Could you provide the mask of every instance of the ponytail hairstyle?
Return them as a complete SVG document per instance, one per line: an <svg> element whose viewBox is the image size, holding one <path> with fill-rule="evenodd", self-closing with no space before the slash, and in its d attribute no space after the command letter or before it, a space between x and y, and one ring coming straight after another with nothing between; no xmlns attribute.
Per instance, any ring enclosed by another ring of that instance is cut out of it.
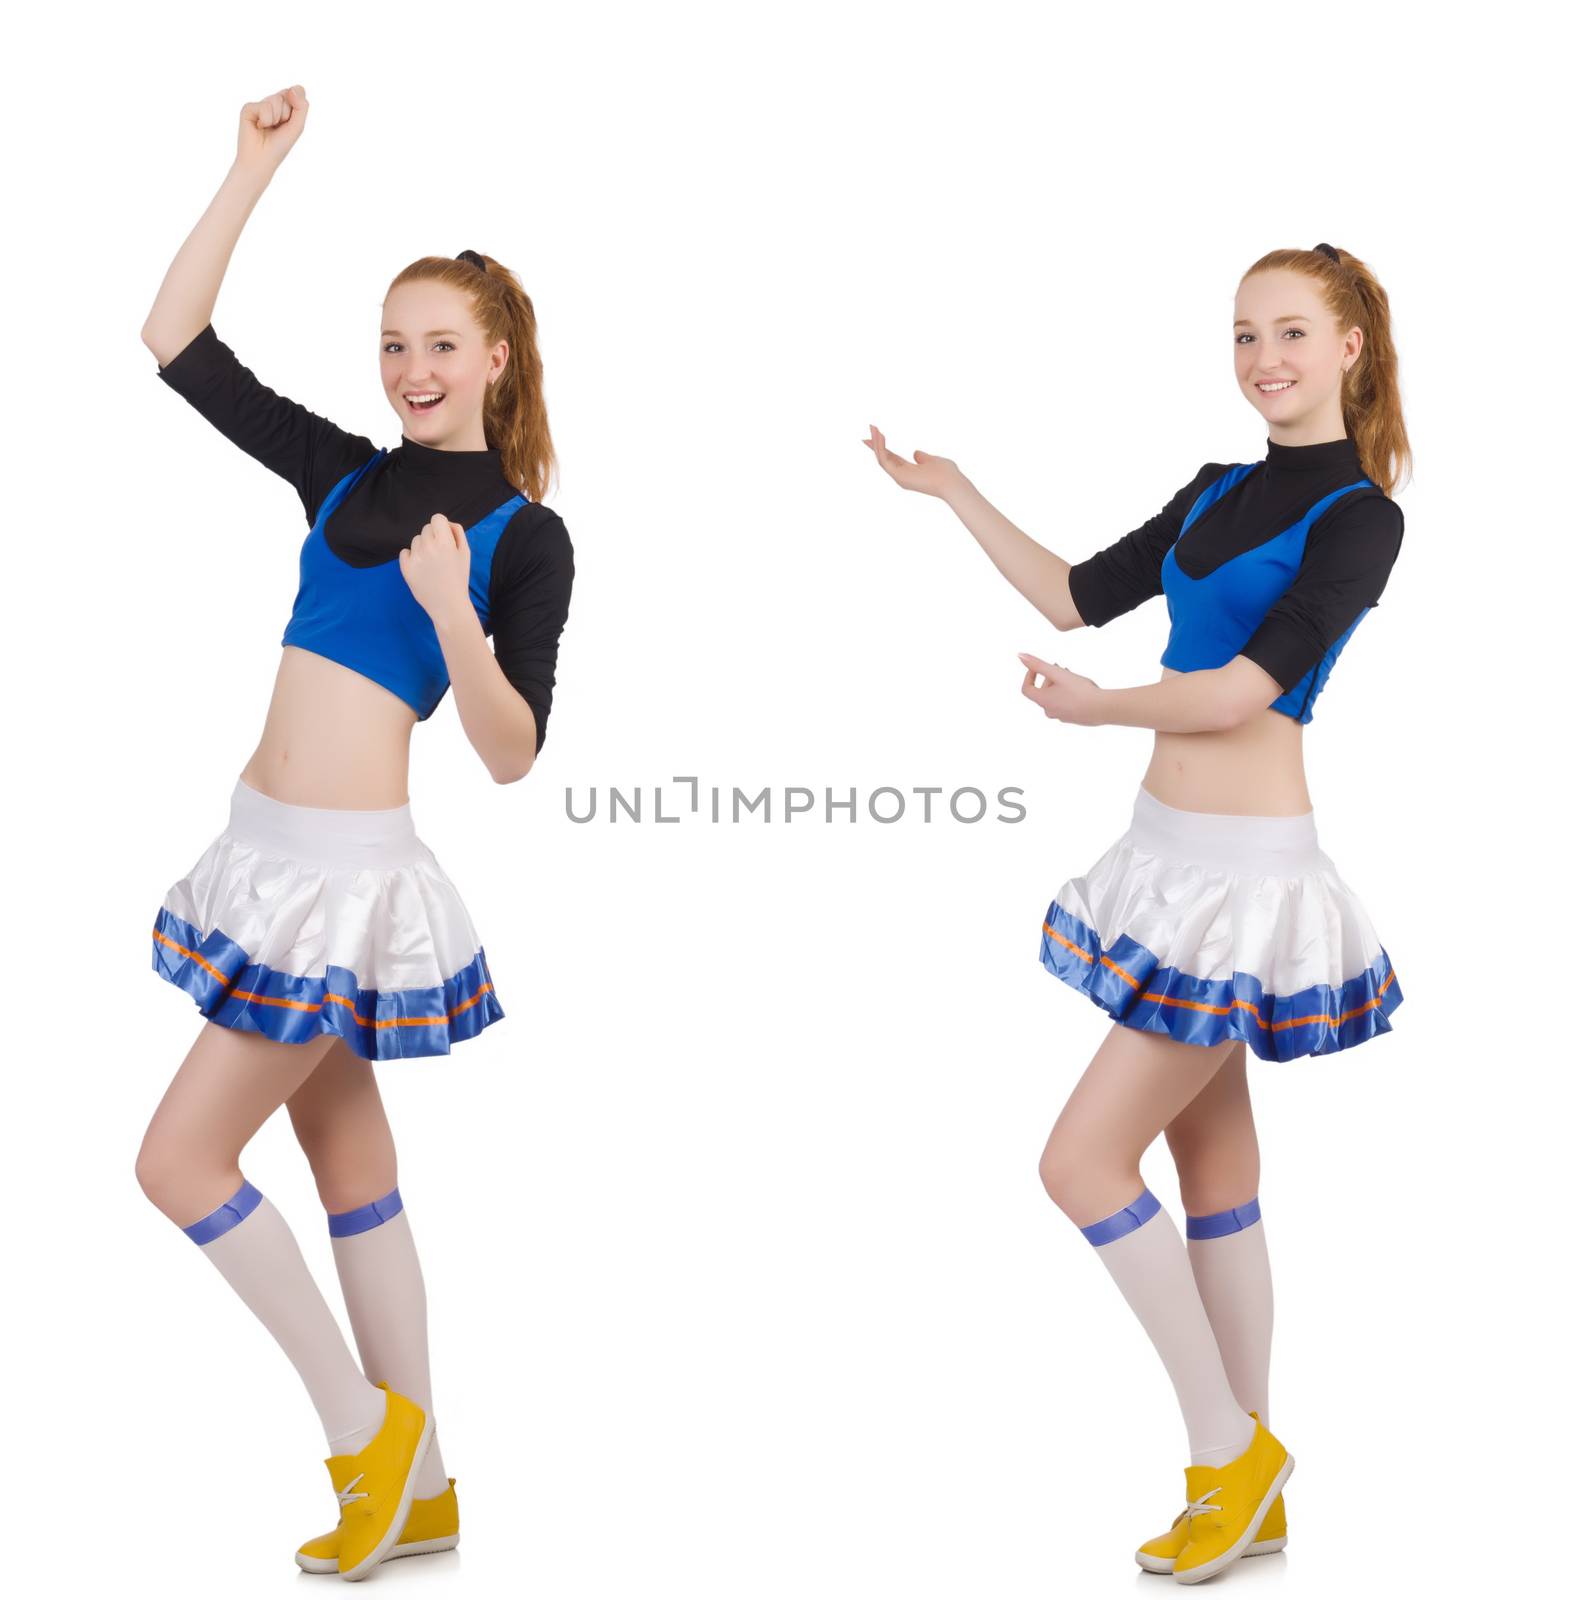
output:
<svg viewBox="0 0 1584 1600"><path fill-rule="evenodd" d="M1352 254L1326 244L1310 249L1280 249L1265 254L1245 272L1244 279L1262 270L1283 269L1305 274L1319 284L1323 300L1342 331L1357 325L1364 335L1360 357L1342 376L1342 405L1345 433L1354 441L1364 473L1388 495L1411 473L1412 457L1404 424L1387 294L1366 265Z"/></svg>
<svg viewBox="0 0 1584 1600"><path fill-rule="evenodd" d="M420 258L402 270L391 282L390 289L411 281L436 280L467 294L487 347L505 340L510 350L501 375L484 390L483 424L487 447L500 450L504 476L530 500L540 502L550 488L556 463L544 398L542 362L536 345L536 319L532 303L515 273L494 259L467 250L455 259L433 256Z"/></svg>

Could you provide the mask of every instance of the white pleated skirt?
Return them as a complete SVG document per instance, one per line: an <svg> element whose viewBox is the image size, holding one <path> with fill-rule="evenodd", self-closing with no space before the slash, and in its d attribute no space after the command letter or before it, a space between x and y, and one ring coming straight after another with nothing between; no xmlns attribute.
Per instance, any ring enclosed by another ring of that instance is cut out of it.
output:
<svg viewBox="0 0 1584 1600"><path fill-rule="evenodd" d="M316 808L276 801L239 780L231 797L229 823L164 898L153 928L153 970L188 993L209 1021L288 1043L303 1043L327 1033L341 1036L355 1055L371 1060L441 1055L503 1016L478 935L457 890L415 831L410 806L375 810Z"/></svg>
<svg viewBox="0 0 1584 1600"><path fill-rule="evenodd" d="M1169 807L1140 787L1130 827L1086 873L1061 885L1045 916L1041 948L1043 966L1090 999L1119 1024L1206 1046L1241 1039L1260 1058L1277 1062L1339 1051L1391 1030L1388 1018L1403 998L1397 975L1364 906L1320 846L1313 812L1282 818L1203 813Z"/></svg>

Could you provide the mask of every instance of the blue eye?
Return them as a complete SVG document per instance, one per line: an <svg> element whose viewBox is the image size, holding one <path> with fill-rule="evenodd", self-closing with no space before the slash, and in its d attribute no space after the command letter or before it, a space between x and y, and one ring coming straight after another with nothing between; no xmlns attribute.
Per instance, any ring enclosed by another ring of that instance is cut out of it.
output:
<svg viewBox="0 0 1584 1600"><path fill-rule="evenodd" d="M1285 330L1285 333L1293 333L1302 336L1306 336L1304 330L1296 327L1291 327ZM1235 343L1241 343L1243 339L1254 337L1250 334L1246 333L1235 334Z"/></svg>

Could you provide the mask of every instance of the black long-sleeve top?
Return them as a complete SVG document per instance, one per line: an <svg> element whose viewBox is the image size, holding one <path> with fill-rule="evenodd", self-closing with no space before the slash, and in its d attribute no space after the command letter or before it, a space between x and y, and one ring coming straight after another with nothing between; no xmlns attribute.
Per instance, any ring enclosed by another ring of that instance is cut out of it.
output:
<svg viewBox="0 0 1584 1600"><path fill-rule="evenodd" d="M1070 569L1070 592L1084 624L1099 627L1163 591L1162 564L1175 543L1177 562L1188 576L1201 579L1227 561L1257 547L1299 521L1307 510L1329 493L1364 477L1352 438L1291 447L1268 440L1266 459L1199 516L1179 540L1183 523L1199 495L1233 464L1207 462L1155 517ZM1321 515L1309 530L1299 571L1239 651L1265 669L1287 692L1293 688L1367 607L1377 605L1400 550L1404 527L1402 508L1377 488L1345 495Z"/></svg>
<svg viewBox="0 0 1584 1600"><path fill-rule="evenodd" d="M157 374L233 443L294 486L311 527L327 491L377 452L367 437L353 434L262 384L217 335L210 323ZM362 477L327 519L323 534L334 554L352 566L372 567L396 558L436 512L468 528L519 492L504 476L499 450L442 451L405 437ZM539 748L544 744L552 700L559 643L569 611L574 572L573 546L561 518L548 507L530 500L511 517L494 550L489 579L489 619L495 657L503 673L533 709Z"/></svg>

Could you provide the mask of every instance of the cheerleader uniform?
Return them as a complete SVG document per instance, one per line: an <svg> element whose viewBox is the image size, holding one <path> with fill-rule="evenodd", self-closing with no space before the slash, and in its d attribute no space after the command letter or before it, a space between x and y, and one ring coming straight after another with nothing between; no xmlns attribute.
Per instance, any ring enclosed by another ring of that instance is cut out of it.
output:
<svg viewBox="0 0 1584 1600"><path fill-rule="evenodd" d="M1123 1025L1206 1046L1242 1039L1263 1060L1284 1060L1342 1050L1385 1032L1402 994L1395 969L1364 907L1320 845L1314 813L1282 817L1201 813L1167 806L1140 786L1129 827L1086 873L1063 884L1045 913L1040 954L1043 965ZM1307 724L1339 654L1383 591L1403 538L1402 510L1364 475L1351 438L1304 446L1269 445L1263 463L1207 463L1155 518L1070 570L1070 592L1084 625L1098 627L1158 594L1167 598L1171 632L1160 664L1184 672L1217 668L1241 653L1262 666L1283 689L1270 708Z"/></svg>
<svg viewBox="0 0 1584 1600"><path fill-rule="evenodd" d="M410 805L373 810L307 807L277 801L237 780L227 825L164 898L153 927L153 969L189 994L209 1021L295 1044L337 1033L357 1056L372 1060L443 1054L503 1016L480 939L457 890L415 830ZM471 556L469 596L504 674L534 711L539 748L547 733L559 641L569 609L575 563L567 530L553 510L527 500L503 475L499 450L441 451L405 438L394 451L347 432L260 383L208 325L157 375L232 441L296 488L310 529L301 551L299 590L281 642L333 659L393 692L426 721L450 687L439 637L400 572L399 553L437 511L465 527Z"/></svg>

